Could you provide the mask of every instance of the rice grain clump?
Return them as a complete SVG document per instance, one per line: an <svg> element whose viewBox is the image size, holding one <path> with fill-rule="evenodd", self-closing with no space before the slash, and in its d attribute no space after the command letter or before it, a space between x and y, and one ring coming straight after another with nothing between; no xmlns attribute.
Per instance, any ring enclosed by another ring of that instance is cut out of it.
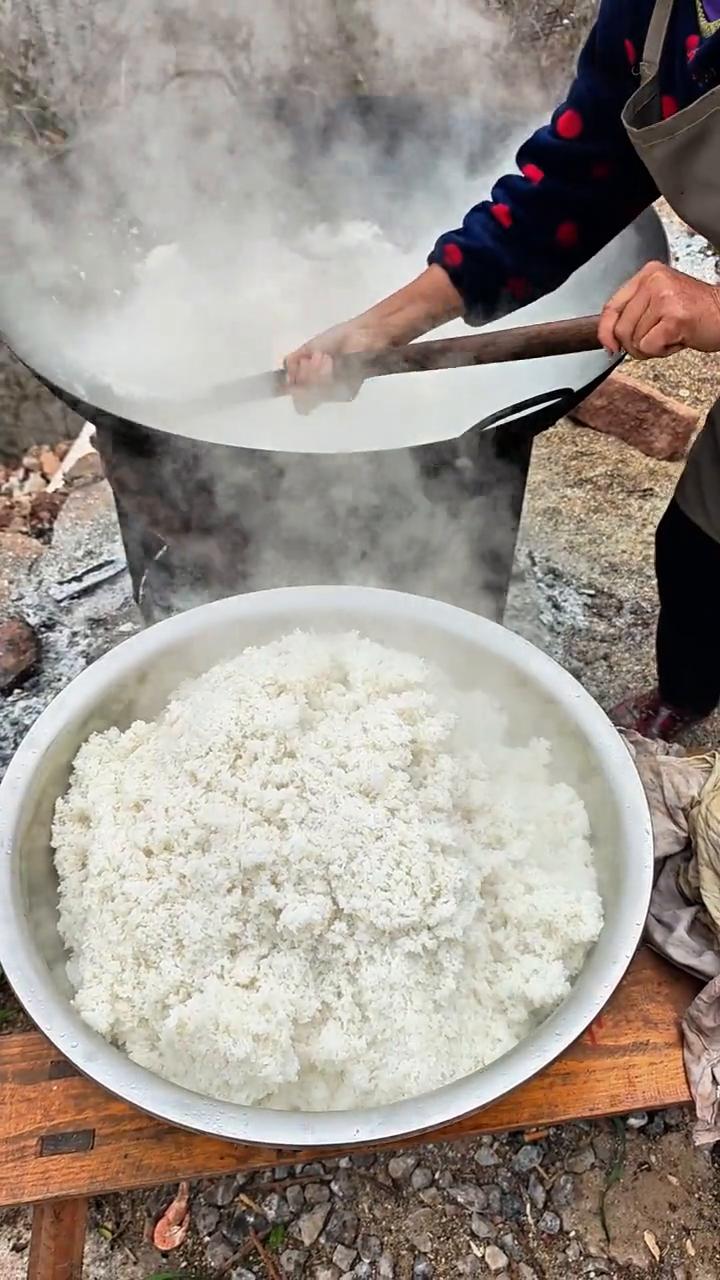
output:
<svg viewBox="0 0 720 1280"><path fill-rule="evenodd" d="M603 922L586 813L573 789L550 780L548 743L506 746L503 711L483 693L458 692L430 663L353 634L330 636L296 633L226 661L179 689L157 721L93 735L77 754L68 793L57 804L52 838L60 884L60 929L71 954L68 970L80 1016L136 1062L179 1084L219 1099L293 1109L332 1109L385 1103L418 1094L471 1072L515 1045L565 996Z"/></svg>

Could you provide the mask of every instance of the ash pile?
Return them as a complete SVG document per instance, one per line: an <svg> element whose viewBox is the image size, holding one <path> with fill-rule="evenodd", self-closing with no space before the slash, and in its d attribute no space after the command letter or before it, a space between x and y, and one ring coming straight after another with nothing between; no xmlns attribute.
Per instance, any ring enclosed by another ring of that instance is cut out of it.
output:
<svg viewBox="0 0 720 1280"><path fill-rule="evenodd" d="M21 740L51 699L87 666L114 645L141 628L141 620L135 606L111 490L104 477L99 456L92 447L89 427L73 442L35 446L22 457L0 467L0 774L4 769Z"/></svg>

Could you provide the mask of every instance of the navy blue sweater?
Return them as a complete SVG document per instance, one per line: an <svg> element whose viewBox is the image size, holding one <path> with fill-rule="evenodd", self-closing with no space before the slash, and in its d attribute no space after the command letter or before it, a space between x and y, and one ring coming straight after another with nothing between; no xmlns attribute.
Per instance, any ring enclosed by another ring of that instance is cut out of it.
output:
<svg viewBox="0 0 720 1280"><path fill-rule="evenodd" d="M596 24L583 50L567 100L555 112L551 121L524 144L517 155L518 173L502 177L493 188L491 200L471 208L461 227L440 237L428 261L442 265L464 298L467 321L476 324L557 288L573 271L595 254L659 196L655 184L627 138L621 119L622 109L639 84L639 67L654 0L602 0ZM660 69L661 112L667 118L715 86L720 78L720 31L702 39L695 0L676 0Z"/></svg>

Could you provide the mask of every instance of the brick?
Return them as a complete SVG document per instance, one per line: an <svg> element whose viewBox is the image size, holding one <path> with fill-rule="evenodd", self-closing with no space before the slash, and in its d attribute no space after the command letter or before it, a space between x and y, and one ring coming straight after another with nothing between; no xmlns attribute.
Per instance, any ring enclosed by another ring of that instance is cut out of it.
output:
<svg viewBox="0 0 720 1280"><path fill-rule="evenodd" d="M654 388L616 372L570 415L573 422L619 439L652 458L668 461L679 460L686 456L699 422L699 416L696 410L663 394Z"/></svg>
<svg viewBox="0 0 720 1280"><path fill-rule="evenodd" d="M33 630L22 618L11 618L0 624L0 691L10 689L31 673L37 662L39 654L38 640Z"/></svg>

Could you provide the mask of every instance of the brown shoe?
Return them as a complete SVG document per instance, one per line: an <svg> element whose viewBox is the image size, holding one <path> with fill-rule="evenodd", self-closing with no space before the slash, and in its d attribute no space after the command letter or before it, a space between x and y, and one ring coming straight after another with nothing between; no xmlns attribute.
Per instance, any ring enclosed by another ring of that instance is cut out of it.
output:
<svg viewBox="0 0 720 1280"><path fill-rule="evenodd" d="M648 739L660 739L667 742L672 742L685 731L702 722L707 717L664 703L657 688L624 700L609 712L610 720L619 728L633 731Z"/></svg>

